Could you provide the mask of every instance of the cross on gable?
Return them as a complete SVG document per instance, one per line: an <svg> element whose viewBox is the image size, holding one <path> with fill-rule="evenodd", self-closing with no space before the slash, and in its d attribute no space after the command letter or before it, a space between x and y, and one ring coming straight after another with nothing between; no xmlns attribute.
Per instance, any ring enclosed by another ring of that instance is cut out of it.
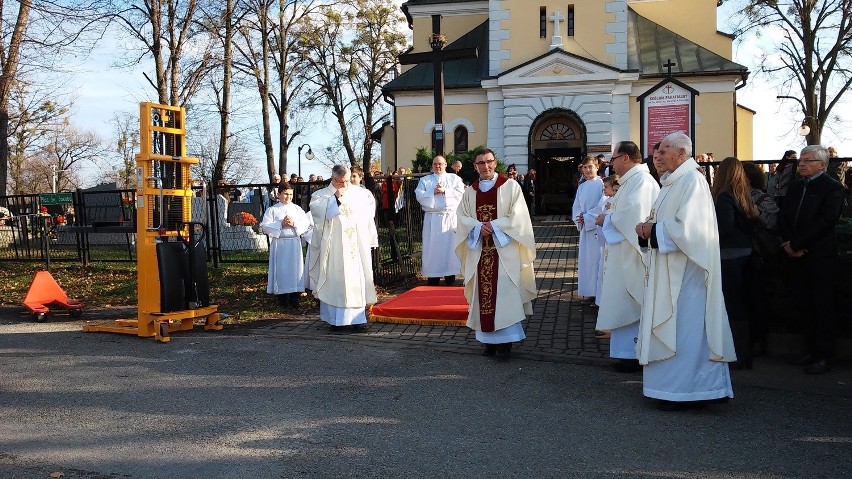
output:
<svg viewBox="0 0 852 479"><path fill-rule="evenodd" d="M667 59L667 64L666 62L663 66L667 68L667 76L671 77L672 76L671 69L672 67L677 65L677 64L672 62L671 59Z"/></svg>
<svg viewBox="0 0 852 479"><path fill-rule="evenodd" d="M435 144L436 154L444 155L443 118L444 89L443 72L443 63L447 61L476 58L478 57L478 49L474 48L443 49L445 39L441 31L441 15L432 15L432 34L429 40L433 51L400 55L398 59L401 65L428 63L432 63L434 74L434 81L433 85L434 91L435 127L433 131L433 139Z"/></svg>
<svg viewBox="0 0 852 479"><path fill-rule="evenodd" d="M554 28L550 48L562 47L563 45L562 38L560 30L560 21L564 20L564 18L559 10L556 10L552 16L548 17L548 19L554 22Z"/></svg>
<svg viewBox="0 0 852 479"><path fill-rule="evenodd" d="M554 22L554 35L558 35L560 27L559 26L560 21L564 20L564 18L559 10L556 10L553 15L548 18L550 20Z"/></svg>

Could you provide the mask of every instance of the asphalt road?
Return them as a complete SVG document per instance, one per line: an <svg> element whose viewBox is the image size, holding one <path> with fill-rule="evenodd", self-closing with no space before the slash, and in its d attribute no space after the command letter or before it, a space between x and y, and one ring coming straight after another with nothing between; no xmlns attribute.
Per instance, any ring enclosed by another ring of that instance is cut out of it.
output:
<svg viewBox="0 0 852 479"><path fill-rule="evenodd" d="M0 478L47 478L59 471L67 478L587 478L770 479L781 478L848 478L852 469L852 411L844 372L832 379L838 387L822 390L784 380L758 381L756 376L735 376L735 400L695 412L661 412L641 396L641 375L616 374L605 367L518 359L502 362L468 353L372 342L365 336L287 337L259 329L177 333L168 345L125 335L82 333L78 322L36 324L14 318L0 321Z"/></svg>

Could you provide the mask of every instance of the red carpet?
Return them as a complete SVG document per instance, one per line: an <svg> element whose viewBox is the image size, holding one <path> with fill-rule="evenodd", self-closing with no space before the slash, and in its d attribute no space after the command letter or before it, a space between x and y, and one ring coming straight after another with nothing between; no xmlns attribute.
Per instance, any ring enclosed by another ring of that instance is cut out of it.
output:
<svg viewBox="0 0 852 479"><path fill-rule="evenodd" d="M469 308L465 298L463 287L429 286L420 286L412 289L394 298L383 303L374 305L370 312L370 321L401 324L437 325L450 326L465 326Z"/></svg>

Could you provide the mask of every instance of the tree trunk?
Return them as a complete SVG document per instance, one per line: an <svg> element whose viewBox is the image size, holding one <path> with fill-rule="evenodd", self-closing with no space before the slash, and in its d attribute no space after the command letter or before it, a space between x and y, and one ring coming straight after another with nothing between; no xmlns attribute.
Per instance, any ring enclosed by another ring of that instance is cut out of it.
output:
<svg viewBox="0 0 852 479"><path fill-rule="evenodd" d="M224 14L225 30L223 62L223 75L222 98L219 110L220 120L220 130L218 151L213 173L212 184L217 185L219 180L223 179L223 174L227 159L229 129L230 109L230 90L232 74L232 58L233 22L234 0L227 0L226 6L226 10Z"/></svg>
<svg viewBox="0 0 852 479"><path fill-rule="evenodd" d="M12 88L17 78L17 71L22 43L29 21L29 16L32 5L32 0L21 0L16 22L7 50L7 56L2 67L2 74L0 74L0 194L5 195L7 190L9 156L10 152L8 140L9 122L9 104Z"/></svg>

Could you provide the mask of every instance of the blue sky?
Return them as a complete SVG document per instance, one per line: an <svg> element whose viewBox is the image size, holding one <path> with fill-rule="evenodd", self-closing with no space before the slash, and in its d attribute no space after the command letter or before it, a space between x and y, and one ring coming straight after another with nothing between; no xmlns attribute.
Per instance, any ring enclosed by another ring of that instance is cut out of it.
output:
<svg viewBox="0 0 852 479"><path fill-rule="evenodd" d="M108 141L114 136L109 122L116 112L129 112L137 116L139 101L155 101L153 89L143 76L141 68L131 69L120 69L112 66L118 42L112 41L107 37L78 71L70 82L74 88L75 104L73 119L74 124L81 128L95 131ZM757 44L751 41L747 43L734 45L734 60L749 67L753 72L746 87L738 91L738 103L758 112L754 122L754 159L779 159L785 149L798 149L804 146L804 139L795 133L802 119L794 104L782 104L775 97L778 93L764 79L754 74L756 67L752 62ZM330 125L317 125L299 144L306 143L311 145L316 155L324 155L324 148L332 141L326 132L334 127ZM852 136L841 141L827 128L824 132L823 143L836 146L842 156L852 156ZM316 160L309 162L303 159L301 168L304 177L311 173L328 176L328 168ZM735 5L729 2L719 9L719 31L732 31L725 23ZM261 149L257 149L257 179L265 177L265 163ZM852 118L852 97L836 113L843 118ZM294 160L297 155L295 146L289 153L291 170L296 171ZM249 96L248 101L256 102L256 94ZM259 143L259 138L248 138L251 143ZM255 130L249 130L243 134L253 135Z"/></svg>

